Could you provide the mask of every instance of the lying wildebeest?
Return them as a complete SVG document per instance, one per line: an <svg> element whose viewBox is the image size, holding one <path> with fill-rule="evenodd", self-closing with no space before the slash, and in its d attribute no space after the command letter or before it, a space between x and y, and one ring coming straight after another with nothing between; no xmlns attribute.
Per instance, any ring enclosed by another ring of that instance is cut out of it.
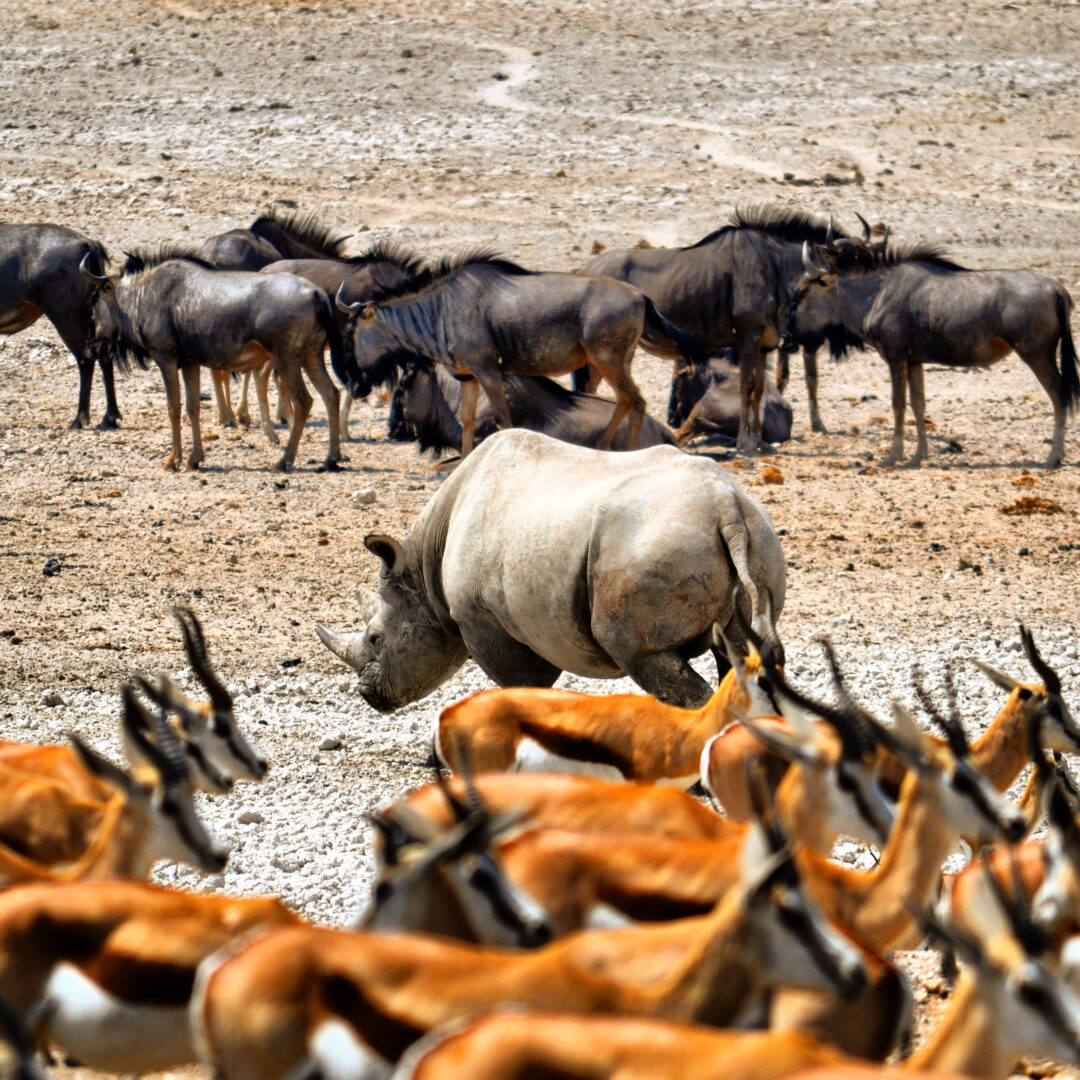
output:
<svg viewBox="0 0 1080 1080"><path fill-rule="evenodd" d="M347 364L333 307L324 291L293 275L261 275L248 272L219 270L184 250L164 247L155 253L130 253L118 277L97 276L84 266L84 273L98 284L92 308L93 354L131 357L143 367L150 358L158 365L165 383L173 444L163 467L178 468L181 460L181 434L179 372L184 376L187 412L194 445L187 466L196 469L204 458L199 429L199 384L201 366L235 371L254 370L270 361L294 410L289 440L277 468L287 470L293 463L312 400L302 377L306 371L327 407L330 440L326 468L335 468L340 455L337 428L338 392L323 366L323 348L329 341L334 371L349 388L359 388L359 373Z"/></svg>
<svg viewBox="0 0 1080 1080"><path fill-rule="evenodd" d="M959 367L987 367L1014 351L1030 367L1051 400L1054 414L1053 439L1046 466L1059 467L1064 455L1065 414L1080 402L1080 381L1069 319L1073 301L1065 288L1055 280L1028 270L968 270L945 258L936 247L918 244L884 250L871 270L859 265L838 274L819 249L804 248L804 279L792 295L785 319L785 336L820 333L833 326L875 348L890 368L894 421L892 447L882 464L893 465L902 458L906 390L910 392L917 433L917 450L907 464L915 466L927 457L923 364L930 362ZM1054 359L1060 345L1060 371Z"/></svg>
<svg viewBox="0 0 1080 1080"><path fill-rule="evenodd" d="M563 441L596 449L616 407L612 401L595 395L572 392L553 380L540 376L524 376L507 373L502 380L513 425L542 433ZM391 418L398 417L405 423L396 427L391 436L403 441L418 440L421 452L431 450L438 454L446 450L460 450L462 439L461 415L462 383L440 364L427 368L411 367L398 384L391 409ZM646 414L639 438L639 448L675 443L673 434L663 425ZM497 430L486 395L482 390L478 404L474 443L479 443ZM611 450L627 450L628 424L625 420L614 435Z"/></svg>
<svg viewBox="0 0 1080 1080"><path fill-rule="evenodd" d="M462 457L472 450L479 388L485 389L498 428L513 426L501 378L504 370L524 374L564 375L587 365L613 388L617 406L597 445L607 448L623 419L630 414L628 444L635 448L647 406L629 371L634 351L646 327L653 341L668 338L670 350L698 355L696 343L664 319L641 290L607 279L563 273L529 271L489 253L475 253L438 264L420 291L380 304L338 305L357 314L346 333L346 348L361 368L373 371L372 382L390 382L399 368L440 363L456 374L475 376L463 384L462 419Z"/></svg>
<svg viewBox="0 0 1080 1080"><path fill-rule="evenodd" d="M845 234L805 214L785 208L764 206L736 210L730 223L689 247L678 249L651 248L608 251L586 263L578 273L606 275L633 284L651 298L665 317L712 353L734 345L738 356L741 403L737 444L739 451L755 451L765 448L761 432L761 403L766 377L765 353L778 345L785 306L802 273L801 248L804 241L819 243L849 239ZM813 430L825 431L817 407L816 343L809 342L804 354ZM687 419L669 402L668 423L674 429ZM641 345L651 351L654 345L646 330Z"/></svg>
<svg viewBox="0 0 1080 1080"><path fill-rule="evenodd" d="M313 215L271 207L246 229L236 229L208 238L193 254L221 269L256 271L273 262L283 259L342 259L342 247L351 234L334 238L332 230Z"/></svg>
<svg viewBox="0 0 1080 1080"><path fill-rule="evenodd" d="M0 224L0 335L11 335L29 327L44 314L52 323L61 339L77 361L80 381L77 414L70 426L77 429L88 425L94 361L86 352L91 334L90 311L95 285L79 270L83 262L95 273L103 275L108 257L103 245L68 227L50 224ZM121 416L116 400L112 357L103 357L99 364L106 395L106 411L99 427L103 429L115 428Z"/></svg>
<svg viewBox="0 0 1080 1080"><path fill-rule="evenodd" d="M361 695L375 708L386 712L431 693L470 657L499 685L551 686L563 670L594 679L628 675L648 692L669 703L698 708L712 695L708 685L687 661L712 647L721 675L729 665L717 634L745 650L744 635L735 616L736 591L753 628L783 656L775 626L785 595L785 559L767 512L715 463L665 446L618 455L577 447L531 431L516 429L494 434L445 481L426 506L404 543L379 533L366 536L365 545L382 560L379 595L364 591L363 633L339 634L317 625L322 643L359 673Z"/></svg>
<svg viewBox="0 0 1080 1080"><path fill-rule="evenodd" d="M689 408L684 408L687 418L674 435L679 446L698 434L733 441L737 438L740 413L740 397L738 389L738 370L731 351L721 356L711 357L707 367L689 365L674 374L671 395L681 402L692 402ZM767 443L780 443L790 440L793 420L793 410L776 386L766 381L762 409L762 436Z"/></svg>

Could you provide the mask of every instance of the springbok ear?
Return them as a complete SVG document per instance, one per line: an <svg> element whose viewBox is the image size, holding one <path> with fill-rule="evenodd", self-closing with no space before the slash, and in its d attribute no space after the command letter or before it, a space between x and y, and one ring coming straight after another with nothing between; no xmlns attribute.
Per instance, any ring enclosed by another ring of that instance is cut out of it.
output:
<svg viewBox="0 0 1080 1080"><path fill-rule="evenodd" d="M894 700L891 707L894 724L892 732L897 749L905 759L905 763L911 768L923 774L931 763L931 756L928 750L929 740L909 711Z"/></svg>
<svg viewBox="0 0 1080 1080"><path fill-rule="evenodd" d="M388 535L373 533L365 536L364 543L366 548L382 560L387 571L392 576L398 576L404 568L404 549L400 543Z"/></svg>
<svg viewBox="0 0 1080 1080"><path fill-rule="evenodd" d="M82 766L93 775L116 789L130 799L138 793L138 786L135 780L127 773L99 754L80 739L75 733L69 732L68 738Z"/></svg>
<svg viewBox="0 0 1080 1080"><path fill-rule="evenodd" d="M1009 694L1016 686L1020 685L1018 681L1003 673L997 669L982 661L974 658L971 662L998 687Z"/></svg>

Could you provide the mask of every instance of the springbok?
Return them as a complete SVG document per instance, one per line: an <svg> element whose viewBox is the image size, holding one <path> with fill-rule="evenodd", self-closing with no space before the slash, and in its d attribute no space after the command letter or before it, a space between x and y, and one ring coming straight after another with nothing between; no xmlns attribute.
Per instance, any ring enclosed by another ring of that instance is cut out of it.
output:
<svg viewBox="0 0 1080 1080"><path fill-rule="evenodd" d="M486 1080L529 1080L540 1075L548 1080L789 1080L888 1080L888 1076L971 1076L1005 1080L1022 1056L1051 1057L1066 1064L1080 1062L1080 1003L1066 985L1045 967L1040 950L1026 946L1011 933L1000 934L991 952L947 928L937 930L959 943L969 961L944 1015L922 1047L897 1067L880 1068L848 1056L799 1032L718 1032L695 1025L653 1018L567 1015L519 1011L491 1013L463 1027L423 1041L403 1058L393 1080L457 1080L461 1077L482 1077Z"/></svg>
<svg viewBox="0 0 1080 1080"><path fill-rule="evenodd" d="M1056 701L1052 715L1042 722L1043 744L1047 749L1080 754L1080 728L1061 699L1061 678L1039 654L1030 631L1021 624L1020 633L1029 662L1043 680L1043 685L1022 683L978 660L975 666L1010 695L985 732L971 743L971 762L1000 791L1007 790L1030 761L1028 731L1037 712L1048 699ZM760 753L760 747L754 735L741 725L730 727L710 749L709 788L731 818L747 820L750 814L749 798L745 785L745 758ZM779 672L769 671L767 680L788 715L798 708L828 717L834 710L811 700L788 685ZM884 751L879 762L881 784L887 792L899 791L905 768L895 757ZM778 777L788 766L778 754L769 765ZM830 644L822 642L836 681L838 670ZM791 728L789 724L771 721L764 726ZM821 738L833 737L824 728ZM942 739L929 735L939 745Z"/></svg>
<svg viewBox="0 0 1080 1080"><path fill-rule="evenodd" d="M754 652L740 671L730 668L709 700L698 709L685 709L642 694L594 695L550 688L520 687L483 690L444 708L437 718L433 734L434 751L441 764L457 773L462 752L467 754L477 772L549 772L593 776L608 780L667 783L686 790L699 780L702 746L732 720L732 706L755 715L773 713L772 704L755 686L762 662Z"/></svg>
<svg viewBox="0 0 1080 1080"><path fill-rule="evenodd" d="M295 924L301 920L275 899L191 894L133 882L23 884L0 894L0 991L24 1021L33 1021L39 1043L53 1041L87 1067L124 1074L155 1072L196 1061L187 1008L198 965L209 955L259 930Z"/></svg>
<svg viewBox="0 0 1080 1080"><path fill-rule="evenodd" d="M123 771L72 736L73 750L82 771L111 793L107 801L89 801L69 793L66 785L53 779L0 765L0 841L6 849L0 864L0 877L8 880L49 876L48 864L75 864L80 875L93 871L94 876L123 875L143 878L158 859L174 859L215 874L225 867L226 855L215 849L193 806L189 773L182 747L168 723L158 722L155 742L146 735L146 719L130 685L124 687L121 725L126 751L136 767L135 776Z"/></svg>
<svg viewBox="0 0 1080 1080"><path fill-rule="evenodd" d="M665 1016L728 1025L767 989L782 983L856 994L866 983L866 970L858 950L834 931L805 896L789 849L775 850L780 833L769 828L768 841L774 853L745 872L738 886L706 917L671 924L582 933L528 953L479 948L417 934L384 935L315 929L278 930L222 961L203 966L192 1010L204 1061L228 1080L276 1080L307 1063L338 1079L377 1075L434 1026L469 1019L500 1004L515 1002L543 1009Z"/></svg>

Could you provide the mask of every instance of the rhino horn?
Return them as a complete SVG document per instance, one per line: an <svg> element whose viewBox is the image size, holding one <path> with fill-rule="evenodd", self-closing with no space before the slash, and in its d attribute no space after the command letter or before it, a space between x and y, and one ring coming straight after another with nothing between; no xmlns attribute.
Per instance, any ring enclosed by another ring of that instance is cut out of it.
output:
<svg viewBox="0 0 1080 1080"><path fill-rule="evenodd" d="M315 628L317 634L324 645L340 659L358 671L363 664L363 634L340 634L317 622Z"/></svg>
<svg viewBox="0 0 1080 1080"><path fill-rule="evenodd" d="M365 586L360 586L356 592L356 599L360 608L359 616L365 624L369 622L379 609L381 603L378 593Z"/></svg>

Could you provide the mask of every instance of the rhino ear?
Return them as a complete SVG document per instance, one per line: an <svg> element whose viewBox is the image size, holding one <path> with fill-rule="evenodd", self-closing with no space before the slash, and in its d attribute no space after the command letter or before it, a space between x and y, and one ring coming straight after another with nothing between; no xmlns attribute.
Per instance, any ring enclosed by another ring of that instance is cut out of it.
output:
<svg viewBox="0 0 1080 1080"><path fill-rule="evenodd" d="M382 560L388 573L392 576L396 576L401 573L404 565L404 550L400 543L388 535L372 533L367 535L364 539L365 547Z"/></svg>

